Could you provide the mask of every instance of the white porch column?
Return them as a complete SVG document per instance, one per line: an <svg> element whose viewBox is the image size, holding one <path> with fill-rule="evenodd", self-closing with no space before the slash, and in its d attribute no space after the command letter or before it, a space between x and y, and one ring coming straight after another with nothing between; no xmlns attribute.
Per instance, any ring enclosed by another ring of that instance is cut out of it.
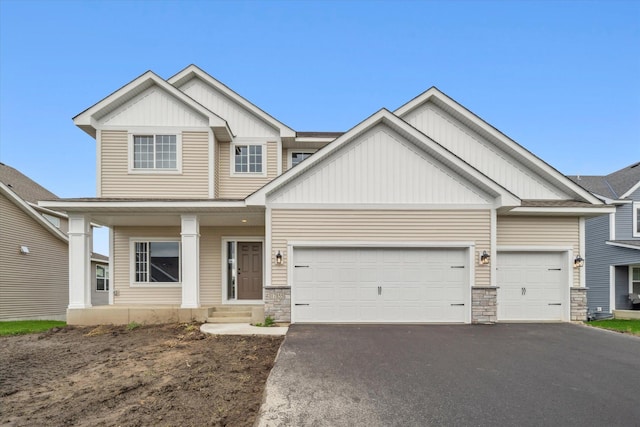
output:
<svg viewBox="0 0 640 427"><path fill-rule="evenodd" d="M181 215L181 238L182 280L182 301L181 308L200 308L199 295L199 219L197 215Z"/></svg>
<svg viewBox="0 0 640 427"><path fill-rule="evenodd" d="M69 304L68 309L81 309L91 307L91 271L90 267L91 247L91 229L90 220L86 215L78 214L69 214Z"/></svg>

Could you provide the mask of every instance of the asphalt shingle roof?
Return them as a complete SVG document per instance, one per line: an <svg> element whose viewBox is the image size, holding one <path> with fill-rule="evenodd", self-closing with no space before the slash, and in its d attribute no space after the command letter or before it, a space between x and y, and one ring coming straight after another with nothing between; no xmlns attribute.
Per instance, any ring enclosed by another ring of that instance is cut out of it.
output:
<svg viewBox="0 0 640 427"><path fill-rule="evenodd" d="M41 200L54 200L59 198L56 195L29 178L17 170L3 163L0 163L0 182L6 185L21 198L26 201L34 204Z"/></svg>
<svg viewBox="0 0 640 427"><path fill-rule="evenodd" d="M612 199L618 199L640 181L640 161L605 176L584 176L580 175L574 176L567 176L573 181L592 193Z"/></svg>

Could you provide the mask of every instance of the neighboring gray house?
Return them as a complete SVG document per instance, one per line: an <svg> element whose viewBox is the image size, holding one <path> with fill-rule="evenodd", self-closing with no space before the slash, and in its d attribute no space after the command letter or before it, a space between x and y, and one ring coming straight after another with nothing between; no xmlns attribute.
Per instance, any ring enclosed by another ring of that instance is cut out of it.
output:
<svg viewBox="0 0 640 427"><path fill-rule="evenodd" d="M0 163L0 320L41 319L64 320L69 299L68 218L66 214L38 206L38 200L56 200L58 197L11 166ZM92 305L108 304L108 258L102 255L93 253L91 257L91 269L93 276L93 285Z"/></svg>
<svg viewBox="0 0 640 427"><path fill-rule="evenodd" d="M640 309L640 304L632 304L630 294L640 294L640 161L605 176L570 176L571 179L610 205L616 205L616 212L605 216L591 218L586 220L586 284L588 288L588 309L597 316L601 313L611 313L616 310Z"/></svg>

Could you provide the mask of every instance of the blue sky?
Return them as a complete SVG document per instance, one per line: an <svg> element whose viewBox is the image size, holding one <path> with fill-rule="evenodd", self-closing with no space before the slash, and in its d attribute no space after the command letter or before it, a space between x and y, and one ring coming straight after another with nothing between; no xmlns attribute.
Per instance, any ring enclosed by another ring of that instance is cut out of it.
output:
<svg viewBox="0 0 640 427"><path fill-rule="evenodd" d="M382 107L394 109L434 85L565 174L607 174L640 159L640 1L324 1L232 1L31 1L0 0L0 161L14 167L62 197L95 196L95 142L73 125L71 118L149 69L166 79L193 62L267 112L298 131L345 131ZM104 236L96 238L96 250L107 252Z"/></svg>

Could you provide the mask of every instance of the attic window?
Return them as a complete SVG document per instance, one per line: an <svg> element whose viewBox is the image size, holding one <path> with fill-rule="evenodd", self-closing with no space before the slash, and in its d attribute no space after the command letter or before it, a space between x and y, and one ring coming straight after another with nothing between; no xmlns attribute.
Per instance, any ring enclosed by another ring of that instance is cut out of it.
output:
<svg viewBox="0 0 640 427"><path fill-rule="evenodd" d="M133 169L177 169L177 140L176 135L133 135Z"/></svg>

